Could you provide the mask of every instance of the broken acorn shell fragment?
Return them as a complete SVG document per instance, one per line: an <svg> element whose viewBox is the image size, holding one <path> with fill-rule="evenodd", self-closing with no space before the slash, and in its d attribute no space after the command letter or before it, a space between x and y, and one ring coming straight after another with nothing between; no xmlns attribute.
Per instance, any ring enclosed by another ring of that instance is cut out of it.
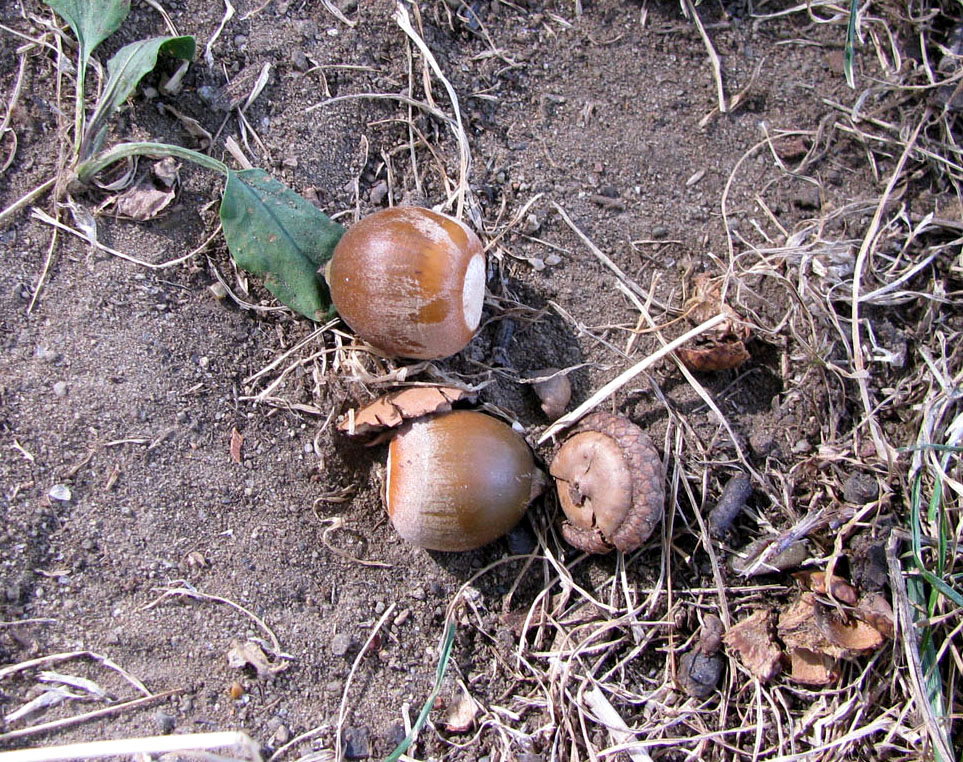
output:
<svg viewBox="0 0 963 762"><path fill-rule="evenodd" d="M486 268L484 250L477 236L460 221L428 209L416 207L395 207L382 210L364 218L349 228L338 242L324 273L335 309L352 330L362 339L391 356L420 359L437 359L456 354L469 343L480 323L485 293Z"/></svg>
<svg viewBox="0 0 963 762"><path fill-rule="evenodd" d="M416 420L406 425L390 443L383 497L393 526L404 539L425 549L443 551L464 551L481 547L510 531L524 515L528 505L542 490L543 478L525 441L509 425L480 412L455 410L438 416Z"/></svg>
<svg viewBox="0 0 963 762"><path fill-rule="evenodd" d="M550 467L550 473L555 479L560 503L567 518L562 525L562 534L569 543L582 550L595 553L606 553L614 549L626 552L638 548L652 533L662 518L664 509L664 472L661 460L649 438L640 428L624 417L597 411L586 417L560 448Z"/></svg>

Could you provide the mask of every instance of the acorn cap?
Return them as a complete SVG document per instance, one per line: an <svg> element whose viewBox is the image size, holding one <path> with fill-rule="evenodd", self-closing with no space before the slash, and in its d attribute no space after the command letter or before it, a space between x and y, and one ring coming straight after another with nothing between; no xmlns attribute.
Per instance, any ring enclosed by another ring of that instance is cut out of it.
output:
<svg viewBox="0 0 963 762"><path fill-rule="evenodd" d="M560 448L550 467L550 473L555 478L560 502L567 517L562 526L562 534L571 545L589 552L604 553L616 549L626 552L638 548L652 533L662 518L664 510L664 470L658 453L645 432L626 418L603 412L596 412L586 417Z"/></svg>

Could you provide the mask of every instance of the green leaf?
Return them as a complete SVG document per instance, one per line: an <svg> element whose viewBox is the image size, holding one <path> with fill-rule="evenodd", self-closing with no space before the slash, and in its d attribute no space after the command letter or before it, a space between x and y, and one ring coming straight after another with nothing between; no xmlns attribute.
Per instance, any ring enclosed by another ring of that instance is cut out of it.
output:
<svg viewBox="0 0 963 762"><path fill-rule="evenodd" d="M258 168L240 171L229 171L220 210L220 217L226 241L234 259L241 268L262 277L268 290L284 304L315 321L324 320L330 313L330 299L319 269L329 259L344 229L294 192Z"/></svg>
<svg viewBox="0 0 963 762"><path fill-rule="evenodd" d="M91 118L80 149L81 162L91 157L101 148L111 116L127 99L134 91L141 79L155 67L159 55L163 52L185 60L191 60L195 52L195 39L191 36L157 37L132 43L119 50L107 63L108 79L96 108Z"/></svg>
<svg viewBox="0 0 963 762"><path fill-rule="evenodd" d="M130 8L129 0L46 0L46 4L67 22L79 42L81 54L80 63L85 67L93 50L118 29L128 15Z"/></svg>
<svg viewBox="0 0 963 762"><path fill-rule="evenodd" d="M129 0L46 0L47 4L69 24L78 41L78 58L76 79L75 100L74 136L73 140L75 158L79 153L82 137L84 133L85 111L85 80L87 67L91 54L96 47L120 27L130 10Z"/></svg>

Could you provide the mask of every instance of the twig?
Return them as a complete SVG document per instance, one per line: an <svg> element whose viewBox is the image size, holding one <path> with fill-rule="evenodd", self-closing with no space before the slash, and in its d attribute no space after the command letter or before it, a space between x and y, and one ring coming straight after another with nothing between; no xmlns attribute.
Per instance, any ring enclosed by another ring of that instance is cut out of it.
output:
<svg viewBox="0 0 963 762"><path fill-rule="evenodd" d="M869 386L869 375L866 369L862 348L859 313L861 281L870 250L874 248L882 217L895 186L902 176L903 170L923 126L931 115L928 107L907 142L883 193L857 255L853 277L851 329L854 376L858 384L867 422L875 445L878 457L884 458L891 463L895 460L895 452L885 439L875 415L875 405L870 401Z"/></svg>
<svg viewBox="0 0 963 762"><path fill-rule="evenodd" d="M690 340L713 328L729 318L726 314L720 313L692 329L634 365L606 384L574 410L559 419L545 430L537 441L542 444L563 429L569 426L640 374Z"/></svg>
<svg viewBox="0 0 963 762"><path fill-rule="evenodd" d="M704 26L691 0L683 0L687 15L691 16L694 22L706 48L710 61L716 85L718 101L718 106L720 113L727 113L728 108L726 102L724 87L722 82L721 63Z"/></svg>
<svg viewBox="0 0 963 762"><path fill-rule="evenodd" d="M247 753L247 758L256 762L261 762L260 748L246 733L239 731L224 731L220 732L141 737L91 742L0 752L0 762L59 762L67 760L93 759L110 756L139 758L143 755L157 755L183 751L209 750L224 748L240 749Z"/></svg>
<svg viewBox="0 0 963 762"><path fill-rule="evenodd" d="M125 702L82 714L15 730L0 734L0 743L61 729L92 720L163 701L172 696L182 692L181 688Z"/></svg>
<svg viewBox="0 0 963 762"><path fill-rule="evenodd" d="M129 673L107 657L87 650L67 652L48 655L16 664L0 669L0 680L24 670L48 666L52 664L79 658L89 658L118 673L139 691L147 696L152 696L151 691L138 679Z"/></svg>

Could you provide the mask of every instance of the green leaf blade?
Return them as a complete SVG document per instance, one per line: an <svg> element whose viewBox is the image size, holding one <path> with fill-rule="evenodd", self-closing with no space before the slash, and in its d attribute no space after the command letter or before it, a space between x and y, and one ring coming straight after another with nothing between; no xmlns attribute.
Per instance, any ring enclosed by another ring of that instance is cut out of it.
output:
<svg viewBox="0 0 963 762"><path fill-rule="evenodd" d="M319 269L330 257L344 229L294 192L259 169L229 171L220 210L220 217L226 241L234 259L240 268L264 278L265 287L282 303L312 320L323 321L330 313L330 299Z"/></svg>
<svg viewBox="0 0 963 762"><path fill-rule="evenodd" d="M158 37L138 41L125 46L114 55L107 64L108 79L85 134L80 150L81 161L91 158L101 148L111 116L132 94L142 78L154 68L161 53L165 53L184 60L191 60L195 54L196 44L192 36Z"/></svg>
<svg viewBox="0 0 963 762"><path fill-rule="evenodd" d="M129 13L130 7L129 0L45 0L46 4L54 10L70 27L79 42L82 55L81 63L85 66L93 50L119 28Z"/></svg>

